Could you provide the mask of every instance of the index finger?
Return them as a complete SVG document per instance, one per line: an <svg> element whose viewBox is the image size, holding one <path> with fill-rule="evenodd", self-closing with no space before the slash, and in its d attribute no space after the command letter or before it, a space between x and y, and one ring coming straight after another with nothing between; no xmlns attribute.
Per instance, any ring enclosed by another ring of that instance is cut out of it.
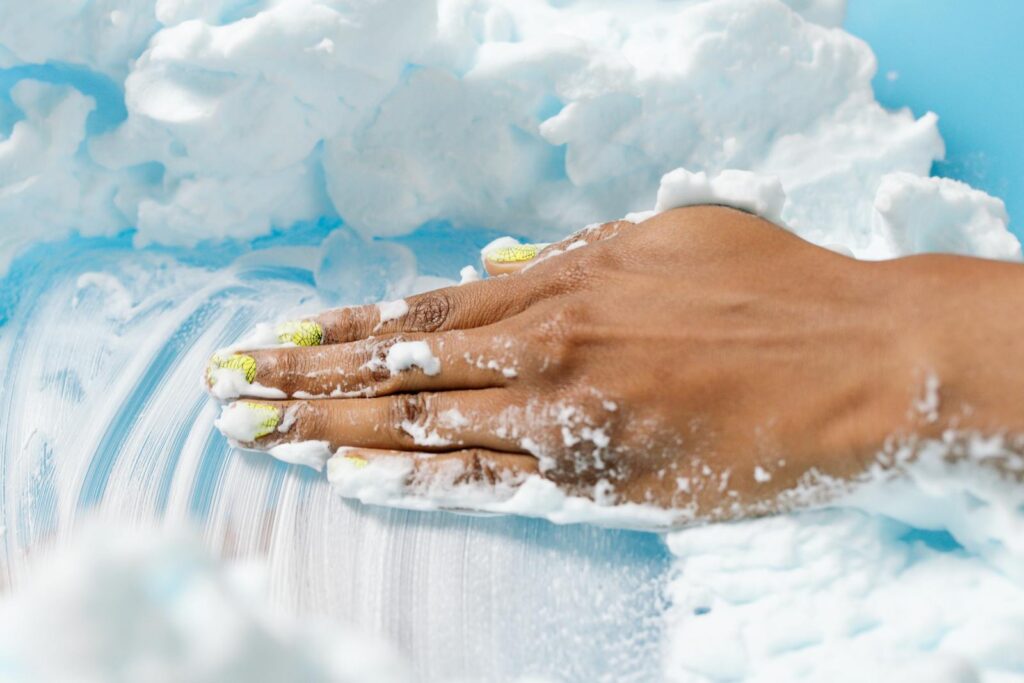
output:
<svg viewBox="0 0 1024 683"><path fill-rule="evenodd" d="M310 318L284 323L278 327L278 340L301 346L311 346L346 343L365 339L369 337L402 333L425 333L476 328L494 323L521 312L537 300L538 287L518 278L498 278L464 284L431 291L390 302L328 310Z"/></svg>

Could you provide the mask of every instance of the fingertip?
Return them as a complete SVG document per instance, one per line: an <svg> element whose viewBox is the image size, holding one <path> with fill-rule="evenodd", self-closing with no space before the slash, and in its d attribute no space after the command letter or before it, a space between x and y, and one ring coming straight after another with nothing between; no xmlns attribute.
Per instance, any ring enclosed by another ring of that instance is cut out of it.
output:
<svg viewBox="0 0 1024 683"><path fill-rule="evenodd" d="M224 406L219 417L215 420L214 425L226 437L232 441L243 444L250 444L277 431L282 424L283 412L280 407L269 403L247 400L242 400L230 403Z"/></svg>
<svg viewBox="0 0 1024 683"><path fill-rule="evenodd" d="M482 249L481 254L482 264L489 275L496 276L518 272L535 259L540 252L546 245L541 244L521 243L510 237L504 237L493 241Z"/></svg>

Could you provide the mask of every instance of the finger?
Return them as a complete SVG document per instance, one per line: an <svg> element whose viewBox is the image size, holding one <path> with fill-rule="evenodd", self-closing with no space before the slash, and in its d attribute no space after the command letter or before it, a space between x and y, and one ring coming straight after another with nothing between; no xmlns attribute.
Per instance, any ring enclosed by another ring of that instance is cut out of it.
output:
<svg viewBox="0 0 1024 683"><path fill-rule="evenodd" d="M427 292L391 302L329 310L309 319L286 323L278 328L281 332L278 336L282 342L291 342L298 346L314 346L344 343L384 335L404 333L426 333L483 327L521 312L543 295L543 288L527 281L501 278L474 282ZM297 343L286 332L293 329L304 332L298 338L312 343Z"/></svg>
<svg viewBox="0 0 1024 683"><path fill-rule="evenodd" d="M516 430L502 424L502 413L514 403L511 392L505 388L485 390L406 394L375 398L275 401L242 400L226 405L215 424L224 435L241 446L257 450L271 450L283 444L318 443L331 452L342 447L438 452L466 448L481 448L520 453L525 452L515 439Z"/></svg>
<svg viewBox="0 0 1024 683"><path fill-rule="evenodd" d="M518 374L517 346L507 339L501 339L490 327L475 330L446 332L432 335L398 335L320 347L295 347L256 349L225 356L215 354L211 359L207 379L209 391L220 398L250 397L279 398L291 397L308 398L379 396L405 392L475 389L504 386Z"/></svg>
<svg viewBox="0 0 1024 683"><path fill-rule="evenodd" d="M386 450L344 448L328 461L327 476L336 491L343 496L358 499L366 503L410 507L473 510L509 499L528 477L539 474L537 461L533 456L475 448L437 454Z"/></svg>
<svg viewBox="0 0 1024 683"><path fill-rule="evenodd" d="M544 243L521 243L510 237L504 237L492 242L481 250L481 258L484 268L490 276L495 276L511 274L521 270L533 260L546 248L551 245Z"/></svg>
<svg viewBox="0 0 1024 683"><path fill-rule="evenodd" d="M511 238L502 238L493 242L482 250L482 261L489 275L509 274L520 271L559 254L614 237L636 224L626 220L621 220L606 223L590 225L553 244L521 244Z"/></svg>

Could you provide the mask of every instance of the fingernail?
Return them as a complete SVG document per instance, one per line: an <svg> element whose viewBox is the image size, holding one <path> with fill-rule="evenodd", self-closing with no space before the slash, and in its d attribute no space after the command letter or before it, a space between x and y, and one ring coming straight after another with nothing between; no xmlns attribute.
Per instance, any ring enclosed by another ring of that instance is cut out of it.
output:
<svg viewBox="0 0 1024 683"><path fill-rule="evenodd" d="M215 386L220 378L221 371L233 371L243 375L247 383L252 384L255 380L257 368L255 358L246 354L235 353L228 356L222 356L216 353L210 358L207 369L207 376L208 382L211 387Z"/></svg>
<svg viewBox="0 0 1024 683"><path fill-rule="evenodd" d="M220 417L213 423L227 438L240 442L251 442L268 435L276 431L281 421L281 411L273 405L249 401L240 401L227 405L222 411Z"/></svg>
<svg viewBox="0 0 1024 683"><path fill-rule="evenodd" d="M360 456L352 454L346 454L342 456L342 457L356 468L361 469L368 465L368 461Z"/></svg>
<svg viewBox="0 0 1024 683"><path fill-rule="evenodd" d="M485 252L484 257L487 261L497 264L511 264L528 262L534 259L542 248L542 245L534 244L521 244L496 247Z"/></svg>
<svg viewBox="0 0 1024 683"><path fill-rule="evenodd" d="M323 328L318 322L307 320L289 321L277 326L276 331L279 342L284 343L291 343L297 346L304 347L321 345L323 341Z"/></svg>

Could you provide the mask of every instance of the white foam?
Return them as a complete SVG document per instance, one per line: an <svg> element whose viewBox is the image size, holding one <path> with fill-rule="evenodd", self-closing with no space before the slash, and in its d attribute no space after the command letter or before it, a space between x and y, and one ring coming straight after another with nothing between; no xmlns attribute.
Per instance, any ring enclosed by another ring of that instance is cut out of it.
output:
<svg viewBox="0 0 1024 683"><path fill-rule="evenodd" d="M299 621L271 607L265 567L254 563L219 565L191 532L150 527L131 529L118 525L94 524L82 531L73 546L35 558L32 574L16 594L6 594L0 605L0 655L7 680L55 680L97 681L126 680L206 682L264 680L346 681L372 683L397 683L412 680L410 670L395 651L378 640L316 617Z"/></svg>
<svg viewBox="0 0 1024 683"><path fill-rule="evenodd" d="M690 529L669 534L667 544L678 560L670 587L669 641L664 652L666 680L846 681L875 680L1013 680L1024 667L1024 574L1021 561L1024 556L1024 492L1019 483L997 475L995 463L1021 472L1022 458L1006 450L1001 440L949 435L947 441L928 442L917 455L909 449L898 453L830 509ZM966 459L952 462L946 457L954 440L966 444Z"/></svg>
<svg viewBox="0 0 1024 683"><path fill-rule="evenodd" d="M467 265L460 270L460 279L459 284L461 285L481 280L481 275L477 268L471 265Z"/></svg>
<svg viewBox="0 0 1024 683"><path fill-rule="evenodd" d="M269 411L264 411L255 406L261 405L245 401L238 401L223 406L219 417L214 424L228 439L238 442L250 442L255 440L268 416Z"/></svg>
<svg viewBox="0 0 1024 683"><path fill-rule="evenodd" d="M283 399L288 396L280 389L265 386L257 382L249 382L243 370L235 368L221 367L208 369L202 380L203 385L213 397L223 401L231 400L243 396L271 399Z"/></svg>
<svg viewBox="0 0 1024 683"><path fill-rule="evenodd" d="M658 178L677 166L715 176L725 169L749 170L778 179L790 199L782 218L796 231L813 239L867 248L875 189L885 175L900 171L923 177L943 151L934 116L883 111L870 90L876 62L867 45L846 33L803 19L778 0L728 0L669 3L639 0L610 12L599 0L560 3L526 0L335 2L324 0L248 3L243 11L223 3L109 0L103 12L91 3L7 3L0 11L0 62L9 66L67 60L93 68L124 88L127 119L111 130L86 131L85 119L94 102L72 88L24 80L11 93L23 117L0 147L0 218L23 227L0 243L0 273L14 250L34 239L60 237L75 228L85 234L113 234L134 226L138 243L194 244L206 239L255 237L302 220L337 214L364 235L396 234L438 218L547 239L652 205ZM842 0L790 1L806 16L833 26L842 14Z"/></svg>
<svg viewBox="0 0 1024 683"><path fill-rule="evenodd" d="M384 323L399 319L408 313L409 309L408 303L403 299L399 299L393 301L377 303L380 316L378 327Z"/></svg>
<svg viewBox="0 0 1024 683"><path fill-rule="evenodd" d="M309 467L317 471L322 471L326 462L334 454L328 442L320 440L312 440L278 444L268 451L270 455L277 459L287 463Z"/></svg>
<svg viewBox="0 0 1024 683"><path fill-rule="evenodd" d="M786 199L781 182L776 177L766 177L744 171L726 170L710 178L706 172L691 173L682 167L663 176L659 187L654 211L658 213L675 208L704 204L719 204L751 212L779 224L783 223L783 209Z"/></svg>
<svg viewBox="0 0 1024 683"><path fill-rule="evenodd" d="M874 201L874 230L888 245L893 254L932 252L960 253L1007 260L1021 260L1021 244L1007 228L1009 219L1002 201L955 180L940 178L925 178L906 173L893 173L882 177Z"/></svg>
<svg viewBox="0 0 1024 683"><path fill-rule="evenodd" d="M463 471L457 462L446 462L445 469L432 478L419 480L413 490L408 485L414 469L411 457L379 457L366 462L347 457L349 450L343 449L327 463L328 478L337 494L371 504L418 510L454 509L538 517L560 524L585 522L619 528L668 529L678 522L679 514L650 506L631 504L601 503L586 497L568 495L552 482L537 476L519 477L508 476L493 483L483 484L451 484Z"/></svg>
<svg viewBox="0 0 1024 683"><path fill-rule="evenodd" d="M408 370L414 367L419 367L426 375L431 376L439 374L441 370L441 362L432 352L429 345L424 341L408 341L395 343L388 348L385 363L389 371L394 374Z"/></svg>

